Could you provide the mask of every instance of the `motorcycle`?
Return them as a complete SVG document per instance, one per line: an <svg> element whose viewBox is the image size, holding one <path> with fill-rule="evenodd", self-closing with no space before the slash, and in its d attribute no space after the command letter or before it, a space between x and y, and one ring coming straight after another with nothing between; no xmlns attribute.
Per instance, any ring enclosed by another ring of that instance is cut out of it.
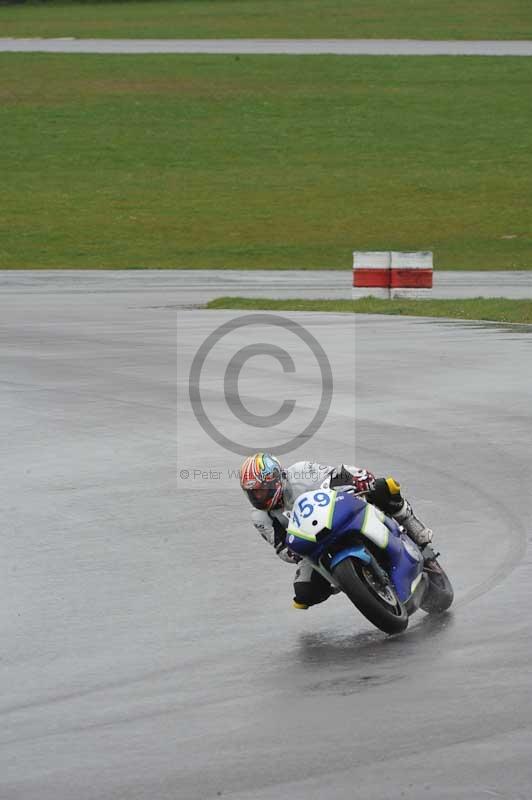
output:
<svg viewBox="0 0 532 800"><path fill-rule="evenodd" d="M452 585L437 560L437 555L429 544L421 551L398 523L361 497L348 490L321 489L304 493L297 498L290 514L286 535L286 545L294 553L306 560L336 589L343 591L360 612L376 627L388 634L395 634L406 630L411 615L420 608L430 614L441 613L450 607L454 596Z"/></svg>

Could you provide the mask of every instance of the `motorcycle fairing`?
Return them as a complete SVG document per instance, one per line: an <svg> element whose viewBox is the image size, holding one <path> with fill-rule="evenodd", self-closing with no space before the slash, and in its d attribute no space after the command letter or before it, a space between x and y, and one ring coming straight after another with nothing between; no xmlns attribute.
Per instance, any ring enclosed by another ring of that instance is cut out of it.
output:
<svg viewBox="0 0 532 800"><path fill-rule="evenodd" d="M349 531L361 533L383 551L383 556L388 563L388 570L399 599L404 603L415 589L423 567L423 559L417 546L403 533L395 520L386 516L378 509L350 493L338 492L335 505L332 526L335 534L340 535ZM343 559L338 557L337 563Z"/></svg>
<svg viewBox="0 0 532 800"><path fill-rule="evenodd" d="M362 545L349 547L337 553L331 560L330 568L333 569L342 561L350 557L353 557L366 563L371 563L371 556Z"/></svg>
<svg viewBox="0 0 532 800"><path fill-rule="evenodd" d="M398 524L366 501L348 492L335 492L331 490L322 490L318 493L306 493L299 498L300 506L287 529L287 546L302 556L307 556L317 563L323 552L345 535L350 534L351 539L344 549L334 555L333 566L351 555L365 562L373 558L364 546L363 541L357 543L352 541L352 534L358 534L377 547L382 554L377 560L382 562L388 573L400 600L404 602L410 597L416 585L416 581L423 568L423 559L418 548L402 531ZM325 503L325 495L330 498L330 502L305 517L307 506L317 497L317 503Z"/></svg>

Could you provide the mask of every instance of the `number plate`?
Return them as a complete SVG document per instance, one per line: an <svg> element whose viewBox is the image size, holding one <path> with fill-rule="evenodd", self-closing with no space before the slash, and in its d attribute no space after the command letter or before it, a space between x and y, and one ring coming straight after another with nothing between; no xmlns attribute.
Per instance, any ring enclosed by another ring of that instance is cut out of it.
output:
<svg viewBox="0 0 532 800"><path fill-rule="evenodd" d="M316 535L325 528L331 528L336 498L336 491L323 489L304 493L299 496L294 503L290 518L290 523L287 530L288 534L311 541L316 541Z"/></svg>

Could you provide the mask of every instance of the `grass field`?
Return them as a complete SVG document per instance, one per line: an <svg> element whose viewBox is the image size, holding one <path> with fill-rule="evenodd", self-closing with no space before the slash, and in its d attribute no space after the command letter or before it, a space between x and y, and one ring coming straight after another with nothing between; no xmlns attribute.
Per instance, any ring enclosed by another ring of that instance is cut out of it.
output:
<svg viewBox="0 0 532 800"><path fill-rule="evenodd" d="M271 0L168 0L151 2L115 2L89 3L67 2L26 3L12 6L0 6L0 36L182 38L298 37L341 38L516 39L532 38L532 4L527 0L416 0Z"/></svg>
<svg viewBox="0 0 532 800"><path fill-rule="evenodd" d="M266 310L283 311L312 311L415 316L528 324L532 323L532 300L512 300L501 298L477 298L461 300L454 299L438 300L429 299L395 300L388 300L372 298L365 298L357 300L300 300L296 298L283 300L272 300L261 298L221 297L209 302L206 308L215 309Z"/></svg>
<svg viewBox="0 0 532 800"><path fill-rule="evenodd" d="M434 250L436 268L527 269L532 267L532 106L528 101L532 79L532 58L392 58L176 56L94 56L0 54L1 194L0 267L152 267L347 268L353 249Z"/></svg>

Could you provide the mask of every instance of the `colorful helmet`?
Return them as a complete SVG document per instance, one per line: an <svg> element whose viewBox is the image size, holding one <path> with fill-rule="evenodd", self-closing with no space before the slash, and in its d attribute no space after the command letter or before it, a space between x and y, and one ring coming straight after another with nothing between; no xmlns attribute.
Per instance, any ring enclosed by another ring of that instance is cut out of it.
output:
<svg viewBox="0 0 532 800"><path fill-rule="evenodd" d="M278 507L282 504L283 496L283 469L278 459L267 453L260 452L248 457L242 465L240 472L240 484L254 508L262 510L270 510Z"/></svg>

